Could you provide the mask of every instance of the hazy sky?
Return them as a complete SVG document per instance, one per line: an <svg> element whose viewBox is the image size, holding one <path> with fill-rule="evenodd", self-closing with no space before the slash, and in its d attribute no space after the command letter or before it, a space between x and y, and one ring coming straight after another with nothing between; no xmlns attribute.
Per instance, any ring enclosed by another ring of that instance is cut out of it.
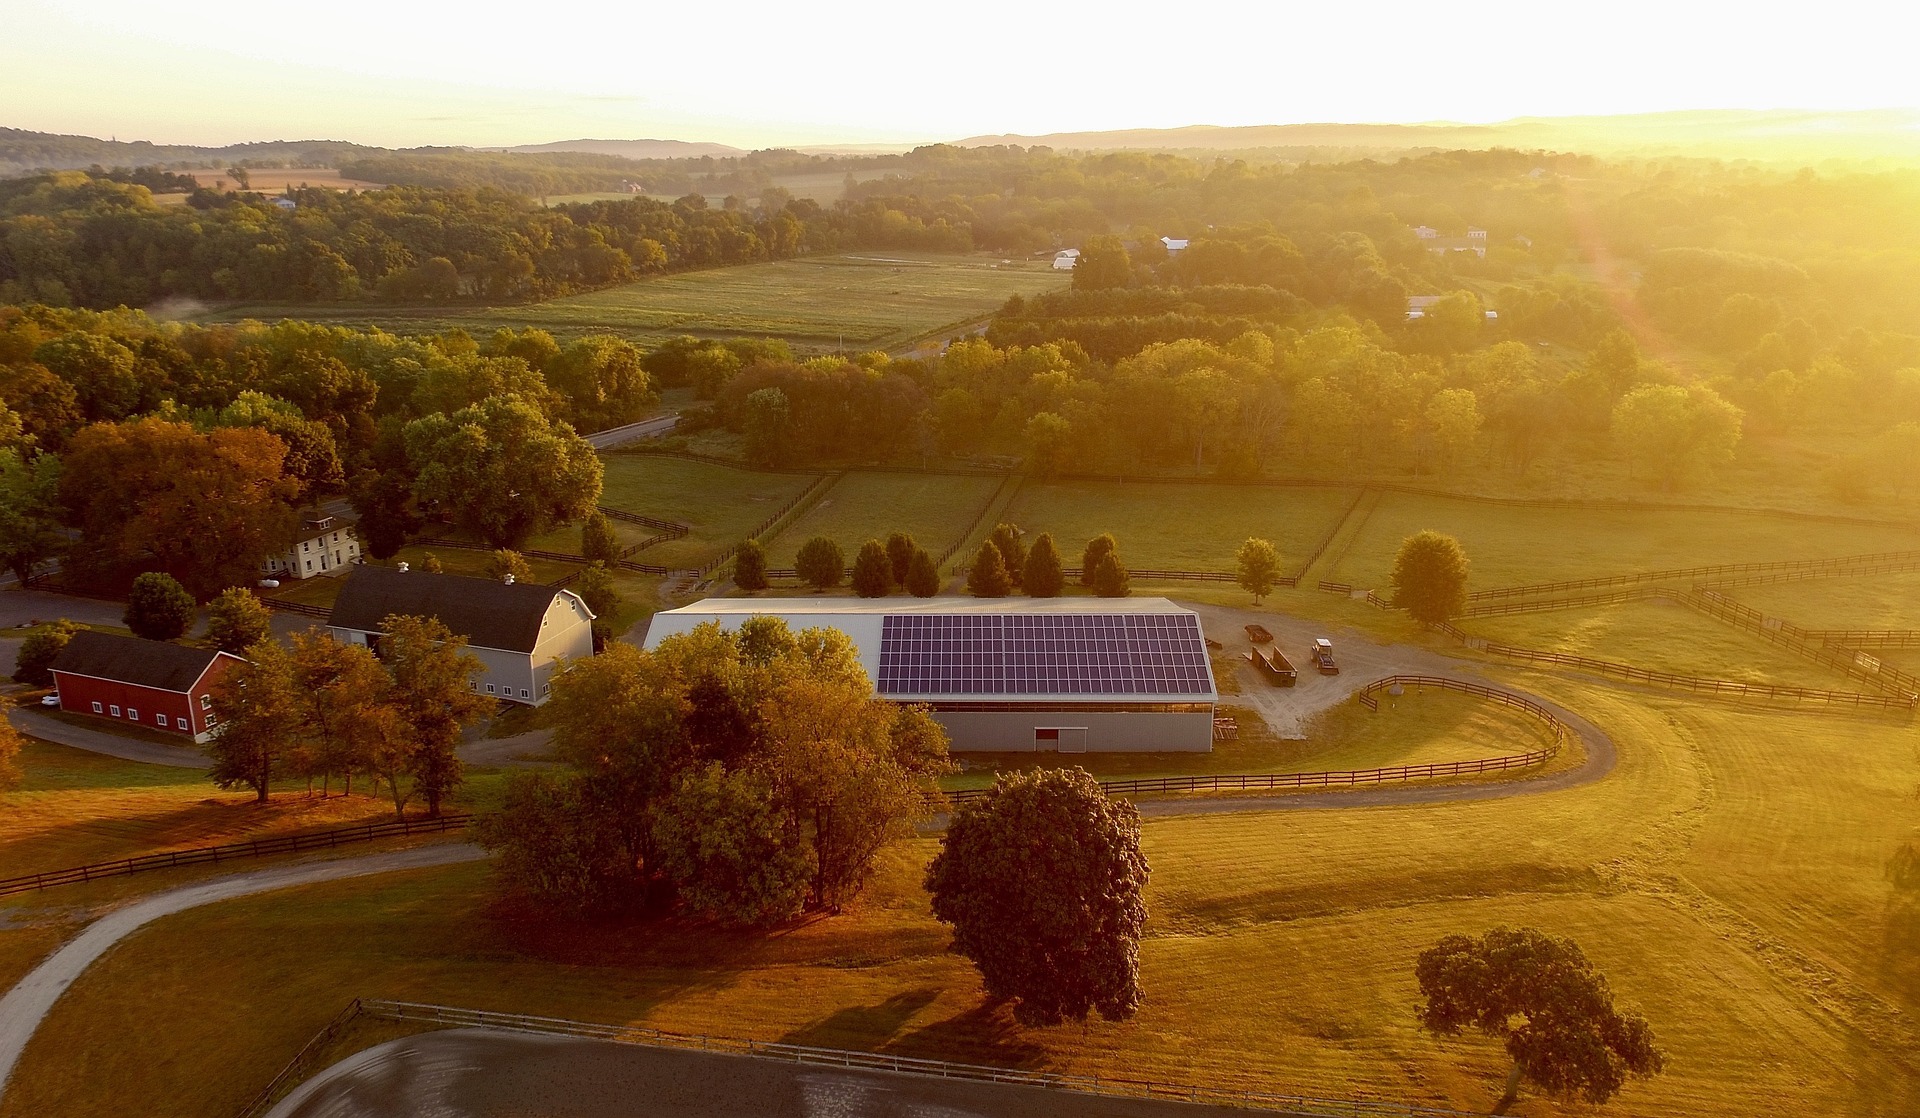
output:
<svg viewBox="0 0 1920 1118"><path fill-rule="evenodd" d="M425 3L418 0L196 0L0 0L0 126L202 145L259 139L336 138L386 146L514 144L583 137L708 139L742 146L960 138L985 133L1339 121L1462 121L1697 108L1863 108L1920 106L1920 71L1913 67L1906 5L1829 2L1815 6L1626 0L1607 4L1400 2L1104 4L1000 0L784 3L726 0Z"/></svg>

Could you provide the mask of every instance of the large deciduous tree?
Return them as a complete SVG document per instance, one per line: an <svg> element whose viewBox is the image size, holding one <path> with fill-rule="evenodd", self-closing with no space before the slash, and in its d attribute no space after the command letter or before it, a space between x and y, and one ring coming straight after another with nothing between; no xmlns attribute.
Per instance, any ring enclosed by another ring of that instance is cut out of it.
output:
<svg viewBox="0 0 1920 1118"><path fill-rule="evenodd" d="M493 397L449 415L428 415L409 424L404 430L408 459L417 476L413 492L423 508L437 512L498 547L517 547L549 527L581 518L594 510L602 489L602 466L592 447L566 424L551 421L534 405L510 396Z"/></svg>
<svg viewBox="0 0 1920 1118"><path fill-rule="evenodd" d="M412 779L414 792L425 800L430 815L439 816L445 797L464 780L464 767L457 753L463 731L496 709L494 700L476 693L468 681L482 666L478 658L466 651L467 639L456 635L437 619L392 615L382 622L381 659L392 679L387 695L411 748L405 767Z"/></svg>
<svg viewBox="0 0 1920 1118"><path fill-rule="evenodd" d="M1644 1017L1616 1009L1609 985L1572 940L1552 937L1538 930L1497 928L1478 938L1452 934L1419 955L1415 969L1423 1000L1419 1013L1423 1027L1439 1036L1455 1036L1469 1027L1502 1040L1513 1061L1500 1111L1513 1102L1523 1079L1557 1096L1602 1105L1620 1091L1629 1075L1651 1076L1663 1070L1664 1058Z"/></svg>
<svg viewBox="0 0 1920 1118"><path fill-rule="evenodd" d="M1141 1000L1137 951L1147 915L1143 892L1150 872L1140 848L1139 818L1132 804L1108 798L1089 774L1077 767L1003 775L986 796L957 810L925 878L936 917L954 926L954 949L975 962L991 998L1016 1000L1015 1019L1032 1026L1083 1020L1095 1012L1112 1021L1133 1016Z"/></svg>
<svg viewBox="0 0 1920 1118"><path fill-rule="evenodd" d="M795 573L801 581L817 590L823 590L839 586L845 576L845 561L843 552L837 544L825 537L812 537L803 544L796 555Z"/></svg>
<svg viewBox="0 0 1920 1118"><path fill-rule="evenodd" d="M1279 554L1270 541L1250 537L1239 547L1236 557L1238 584L1252 595L1256 605L1274 589L1279 577Z"/></svg>
<svg viewBox="0 0 1920 1118"><path fill-rule="evenodd" d="M610 519L603 512L593 511L582 524L582 557L591 562L613 563L619 559L621 550L620 543Z"/></svg>
<svg viewBox="0 0 1920 1118"><path fill-rule="evenodd" d="M207 637L219 650L242 656L246 649L272 635L270 613L253 592L245 587L230 587L208 603L206 610L208 622Z"/></svg>
<svg viewBox="0 0 1920 1118"><path fill-rule="evenodd" d="M1629 391L1614 408L1612 419L1613 435L1632 467L1645 470L1665 488L1674 489L1688 479L1730 461L1741 437L1743 413L1708 387L1647 384Z"/></svg>
<svg viewBox="0 0 1920 1118"><path fill-rule="evenodd" d="M60 461L51 454L42 453L28 461L16 447L0 448L0 567L12 572L24 584L42 562L59 554L66 542L60 526L58 503Z"/></svg>
<svg viewBox="0 0 1920 1118"><path fill-rule="evenodd" d="M297 520L289 502L296 488L283 474L286 445L266 430L222 428L201 435L189 426L150 418L124 424L95 424L73 435L63 459L60 493L83 537L73 557L91 568L154 562L197 595L210 596L227 586L248 583L257 578L266 557L288 545Z"/></svg>
<svg viewBox="0 0 1920 1118"><path fill-rule="evenodd" d="M1111 235L1098 235L1087 238L1082 247L1073 272L1073 285L1076 290L1098 290L1125 286L1131 281L1132 263L1128 253L1119 237Z"/></svg>
<svg viewBox="0 0 1920 1118"><path fill-rule="evenodd" d="M1407 610L1414 619L1427 626L1439 625L1461 614L1466 606L1469 562L1459 542L1451 536L1432 531L1422 531L1404 540L1397 554L1390 577L1394 592L1393 604Z"/></svg>
<svg viewBox="0 0 1920 1118"><path fill-rule="evenodd" d="M171 641L184 636L195 620L196 604L193 598L177 580L162 572L147 572L136 577L132 584L122 621L134 635L150 640Z"/></svg>
<svg viewBox="0 0 1920 1118"><path fill-rule="evenodd" d="M36 687L50 687L54 681L49 667L80 627L71 621L62 619L47 624L23 639L17 652L12 680Z"/></svg>
<svg viewBox="0 0 1920 1118"><path fill-rule="evenodd" d="M302 721L289 649L270 639L250 648L245 662L228 669L211 689L211 708L218 731L206 746L213 761L210 777L221 788L244 786L254 790L258 803L267 801L273 780L284 771L288 754L300 735Z"/></svg>
<svg viewBox="0 0 1920 1118"><path fill-rule="evenodd" d="M640 418L654 399L639 349L624 340L596 334L572 342L545 364L546 382L566 400L571 418L582 430L595 431L631 423Z"/></svg>

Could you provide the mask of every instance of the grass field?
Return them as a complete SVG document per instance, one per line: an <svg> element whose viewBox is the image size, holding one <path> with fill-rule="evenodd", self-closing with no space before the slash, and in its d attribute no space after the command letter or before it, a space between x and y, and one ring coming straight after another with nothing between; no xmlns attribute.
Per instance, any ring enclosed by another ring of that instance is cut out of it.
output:
<svg viewBox="0 0 1920 1118"><path fill-rule="evenodd" d="M1052 532L1069 566L1076 567L1086 542L1104 531L1115 534L1121 555L1130 567L1214 571L1233 571L1235 551L1249 536L1270 539L1280 551L1283 573L1295 573L1353 500L1353 491L1339 488L1269 488L1145 482L1024 484L1007 510L1006 517L1032 533Z"/></svg>
<svg viewBox="0 0 1920 1118"><path fill-rule="evenodd" d="M1561 792L1465 804L1149 819L1150 925L1140 956L1146 1000L1134 1021L1024 1030L982 999L976 974L952 954L917 885L931 839L891 847L868 894L847 913L766 937L670 923L599 925L573 933L512 922L489 909L481 865L318 886L214 906L163 920L134 936L75 983L27 1049L0 1115L121 1112L163 1115L232 1112L353 995L372 995L1033 1067L1485 1108L1498 1096L1506 1064L1493 1041L1429 1039L1415 1028L1412 958L1444 933L1526 924L1575 937L1608 975L1620 1000L1645 1012L1669 1058L1665 1076L1631 1085L1610 1112L1671 1115L1911 1115L1920 1105L1914 1014L1920 1011L1920 919L1881 874L1891 849L1915 832L1913 736L1906 723L1704 704L1542 674L1510 673L1514 683L1584 713L1616 737L1620 764L1605 781ZM1524 1093L1515 1115L1591 1114Z"/></svg>
<svg viewBox="0 0 1920 1118"><path fill-rule="evenodd" d="M685 537L660 544L634 557L637 561L671 567L696 567L743 541L747 533L807 488L816 478L811 475L758 472L669 457L613 454L605 457L605 476L602 503L610 507L687 524L693 530Z"/></svg>
<svg viewBox="0 0 1920 1118"><path fill-rule="evenodd" d="M1467 619L1459 627L1474 635L1525 648L1581 655L1680 674L1738 681L1848 690L1863 689L1848 676L1676 604L1657 602L1637 602L1583 609Z"/></svg>
<svg viewBox="0 0 1920 1118"><path fill-rule="evenodd" d="M1809 629L1920 629L1920 571L1849 578L1836 578L1729 588L1727 593L1739 602Z"/></svg>
<svg viewBox="0 0 1920 1118"><path fill-rule="evenodd" d="M871 538L885 539L892 531L905 531L936 557L966 531L976 513L1001 482L993 477L872 473L849 473L767 544L769 567L791 567L798 548L813 536L825 536L840 545L850 566L863 542Z"/></svg>
<svg viewBox="0 0 1920 1118"><path fill-rule="evenodd" d="M1472 586L1476 589L1710 564L1834 557L1916 548L1916 534L1912 526L1829 523L1743 512L1645 511L1509 507L1427 496L1387 493L1327 577L1358 586L1384 588L1398 546L1406 536L1427 528L1458 537L1473 563Z"/></svg>
<svg viewBox="0 0 1920 1118"><path fill-rule="evenodd" d="M988 314L1014 294L1030 295L1063 286L1066 274L1052 270L1049 262L966 256L876 252L805 258L676 274L542 303L473 308L314 306L239 306L203 316L205 322L289 317L409 332L436 332L458 328L485 335L500 327L537 326L564 338L609 330L645 345L679 335L782 338L809 352L897 348L920 336Z"/></svg>

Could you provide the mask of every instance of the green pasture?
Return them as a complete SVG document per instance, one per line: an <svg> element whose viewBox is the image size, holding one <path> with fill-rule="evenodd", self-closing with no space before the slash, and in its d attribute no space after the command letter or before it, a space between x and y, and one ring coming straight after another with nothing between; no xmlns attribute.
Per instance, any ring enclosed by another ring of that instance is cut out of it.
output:
<svg viewBox="0 0 1920 1118"><path fill-rule="evenodd" d="M1920 571L1730 587L1723 592L1737 601L1807 629L1861 629L1865 630L1920 629ZM1916 549L1920 549L1920 539L1914 540Z"/></svg>
<svg viewBox="0 0 1920 1118"><path fill-rule="evenodd" d="M987 315L1013 294L1029 295L1063 286L1066 274L1052 269L1049 261L875 251L803 258L681 273L541 303L475 307L241 306L206 315L205 322L290 317L407 333L438 332L457 328L482 337L501 327L540 327L563 338L610 331L647 346L678 335L783 338L812 353L896 348L922 335Z"/></svg>
<svg viewBox="0 0 1920 1118"><path fill-rule="evenodd" d="M810 538L823 535L840 545L850 566L861 545L868 539L884 539L893 531L906 531L922 547L938 557L964 530L1001 481L994 477L877 473L850 473L842 477L822 498L766 545L770 567L791 567L799 547Z"/></svg>
<svg viewBox="0 0 1920 1118"><path fill-rule="evenodd" d="M1501 643L1532 649L1586 656L1661 671L1742 682L1844 690L1867 690L1844 673L1823 666L1751 634L1672 603L1646 601L1570 610L1465 619L1458 624L1467 632Z"/></svg>
<svg viewBox="0 0 1920 1118"><path fill-rule="evenodd" d="M1235 552L1248 537L1269 538L1280 552L1282 573L1295 574L1352 502L1353 490L1330 487L1260 487L1167 482L1031 482L1021 486L1005 516L1030 533L1052 532L1068 566L1076 569L1086 542L1104 531L1113 533L1126 565L1136 568L1226 571L1235 569Z"/></svg>
<svg viewBox="0 0 1920 1118"><path fill-rule="evenodd" d="M635 561L672 567L697 567L741 542L760 523L806 489L815 479L812 475L760 472L662 456L612 454L604 456L605 474L602 503L613 508L688 524L692 530L688 536L657 545L633 557Z"/></svg>
<svg viewBox="0 0 1920 1118"><path fill-rule="evenodd" d="M1606 510L1512 506L1409 494L1386 493L1326 578L1384 591L1396 551L1404 538L1427 528L1457 536L1473 564L1471 586L1476 589L1704 565L1836 557L1916 548L1916 534L1911 526L1827 522L1744 511L1652 510Z"/></svg>

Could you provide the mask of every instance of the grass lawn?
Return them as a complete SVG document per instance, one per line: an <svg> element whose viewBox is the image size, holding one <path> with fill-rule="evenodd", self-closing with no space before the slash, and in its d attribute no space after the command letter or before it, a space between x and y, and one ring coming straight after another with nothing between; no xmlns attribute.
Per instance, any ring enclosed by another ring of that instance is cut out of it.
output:
<svg viewBox="0 0 1920 1118"><path fill-rule="evenodd" d="M893 531L905 531L936 557L962 533L1001 480L989 477L876 473L850 473L842 477L821 499L766 544L769 567L790 568L800 546L813 536L825 536L840 545L850 566L866 539L883 540Z"/></svg>
<svg viewBox="0 0 1920 1118"><path fill-rule="evenodd" d="M815 480L812 475L759 472L669 457L612 454L605 456L605 478L602 502L610 507L688 524L693 531L683 538L660 544L635 557L638 561L672 567L697 567L738 543L766 518L802 492Z"/></svg>
<svg viewBox="0 0 1920 1118"><path fill-rule="evenodd" d="M1378 712L1369 711L1353 700L1325 712L1309 729L1307 739L1283 739L1273 735L1254 710L1223 703L1219 713L1238 717L1239 735L1235 741L1216 741L1211 752L1045 754L1027 753L956 753L965 769L942 782L951 789L988 787L1000 771L1078 765L1103 780L1210 774L1348 771L1390 766L1464 760L1524 752L1550 744L1552 734L1541 723L1517 711L1452 692L1410 691L1396 699L1383 698Z"/></svg>
<svg viewBox="0 0 1920 1118"><path fill-rule="evenodd" d="M1030 295L1064 286L1069 278L1045 260L1016 259L1004 265L999 257L875 251L805 258L682 273L542 303L479 307L241 306L210 314L203 321L274 320L285 317L414 333L460 328L481 336L501 327L537 326L565 339L596 331L612 331L645 345L681 335L782 337L809 351L890 349L924 334L989 314L1013 294Z"/></svg>
<svg viewBox="0 0 1920 1118"><path fill-rule="evenodd" d="M1740 602L1808 629L1920 629L1920 571L1877 575L1731 587L1725 593Z"/></svg>
<svg viewBox="0 0 1920 1118"><path fill-rule="evenodd" d="M1052 531L1068 566L1076 570L1086 542L1104 531L1114 533L1123 559L1130 567L1208 571L1233 571L1237 548L1249 537L1268 538L1280 550L1282 573L1295 573L1352 502L1353 490L1334 488L1273 488L1129 481L1124 483L1085 482L1024 484L1007 511L1007 517L1030 532Z"/></svg>
<svg viewBox="0 0 1920 1118"><path fill-rule="evenodd" d="M1153 873L1141 963L1145 1000L1135 1020L1024 1030L982 999L978 979L930 916L918 883L933 840L906 841L887 850L868 893L845 914L763 936L672 923L606 924L575 930L515 923L489 909L483 865L461 866L304 888L197 909L150 925L88 971L57 1005L23 1057L0 1114L83 1113L201 1114L234 1111L351 996L369 995L984 1062L1331 1095L1354 1094L1483 1110L1498 1097L1507 1064L1494 1041L1426 1038L1414 1024L1413 956L1444 934L1523 924L1575 937L1608 976L1620 1002L1644 1011L1669 1059L1665 1076L1632 1083L1612 1109L1629 1114L1903 1115L1919 1109L1920 917L1882 876L1888 854L1916 833L1912 731L1906 723L1805 712L1752 711L1534 672L1504 676L1587 716L1616 737L1620 762L1606 780L1571 790L1469 803L1148 819L1143 838ZM1523 1093L1517 1116L1584 1115L1593 1111ZM0 930L0 959L18 934Z"/></svg>
<svg viewBox="0 0 1920 1118"><path fill-rule="evenodd" d="M488 568L492 558L492 552L441 546L410 544L399 551L390 562L407 562L415 570L420 570L429 554L438 560L445 574L475 577L491 577ZM551 583L580 568L580 563L560 563L545 559L528 557L526 561L533 571L533 582Z"/></svg>
<svg viewBox="0 0 1920 1118"><path fill-rule="evenodd" d="M1848 676L1773 645L1757 637L1672 603L1636 602L1600 607L1462 620L1462 630L1501 643L1532 649L1581 655L1681 674L1737 681L1847 690L1866 689Z"/></svg>
<svg viewBox="0 0 1920 1118"><path fill-rule="evenodd" d="M1424 528L1445 532L1459 539L1473 564L1471 586L1476 589L1712 564L1834 557L1916 548L1912 527L1822 523L1746 512L1603 511L1575 509L1505 507L1434 497L1387 493L1327 578L1384 591L1400 541Z"/></svg>

